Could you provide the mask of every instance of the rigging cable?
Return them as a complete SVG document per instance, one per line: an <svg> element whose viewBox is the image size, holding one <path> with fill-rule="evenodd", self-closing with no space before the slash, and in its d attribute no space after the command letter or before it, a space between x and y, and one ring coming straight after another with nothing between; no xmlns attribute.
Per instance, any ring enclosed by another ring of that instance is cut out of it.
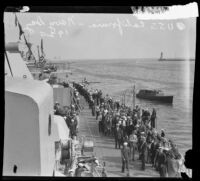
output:
<svg viewBox="0 0 200 181"><path fill-rule="evenodd" d="M6 57L9 68L12 76L13 78L13 74L12 71L8 57L6 51L4 52Z"/></svg>

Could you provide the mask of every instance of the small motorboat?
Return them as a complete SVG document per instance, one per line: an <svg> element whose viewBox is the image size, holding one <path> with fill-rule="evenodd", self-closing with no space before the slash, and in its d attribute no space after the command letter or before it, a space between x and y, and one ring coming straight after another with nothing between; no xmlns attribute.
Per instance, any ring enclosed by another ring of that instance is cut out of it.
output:
<svg viewBox="0 0 200 181"><path fill-rule="evenodd" d="M153 90L141 89L143 90L139 90L139 91L136 95L137 98L146 99L154 101L157 101L167 103L172 103L173 101L173 96L171 95L164 95L164 93L160 90Z"/></svg>

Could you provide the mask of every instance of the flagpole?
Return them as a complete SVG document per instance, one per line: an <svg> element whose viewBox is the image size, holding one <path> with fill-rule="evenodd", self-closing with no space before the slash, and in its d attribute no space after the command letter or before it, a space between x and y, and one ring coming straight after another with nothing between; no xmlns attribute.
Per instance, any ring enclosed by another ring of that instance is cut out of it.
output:
<svg viewBox="0 0 200 181"><path fill-rule="evenodd" d="M24 39L27 46L33 57L35 61L35 65L36 64L36 60L34 55L28 43L24 33L22 29L21 25L17 17L16 12L15 15L15 24L16 26L18 21L18 25L20 33L20 35L19 39L23 33L23 35ZM22 33L22 34L21 35L21 33Z"/></svg>
<svg viewBox="0 0 200 181"><path fill-rule="evenodd" d="M35 60L35 65L36 63L36 61L35 56L34 56L32 51L31 48L30 48L25 36L25 34L23 32L24 39L26 43L28 48L32 55L34 60Z"/></svg>

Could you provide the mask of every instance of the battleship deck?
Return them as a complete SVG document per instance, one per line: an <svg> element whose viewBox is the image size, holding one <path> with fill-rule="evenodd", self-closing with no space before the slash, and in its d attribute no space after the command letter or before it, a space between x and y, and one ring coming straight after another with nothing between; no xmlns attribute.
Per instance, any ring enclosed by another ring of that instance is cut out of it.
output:
<svg viewBox="0 0 200 181"><path fill-rule="evenodd" d="M80 102L82 107L84 107L80 114L79 128L79 136L83 136L83 135L87 138L93 138L95 147L94 146L94 151L95 157L96 155L100 162L104 162L105 160L106 165L105 167L107 174L108 177L125 177L127 173L122 173L121 170L121 154L120 149L115 149L115 147L114 138L110 137L107 137L99 133L98 128L98 121L92 115L87 103L86 102L82 96ZM130 177L159 177L159 173L152 168L153 167L149 164L146 165L146 170L144 171L141 170L141 161L137 160L138 159L138 155L136 153L136 161L132 162L130 162L129 167L130 173Z"/></svg>

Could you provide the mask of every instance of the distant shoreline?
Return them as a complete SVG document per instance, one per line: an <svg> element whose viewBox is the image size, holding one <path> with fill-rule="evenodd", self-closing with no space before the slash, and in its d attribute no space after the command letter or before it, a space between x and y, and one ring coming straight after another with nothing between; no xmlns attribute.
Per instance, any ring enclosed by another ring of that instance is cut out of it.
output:
<svg viewBox="0 0 200 181"><path fill-rule="evenodd" d="M195 59L193 58L186 59L180 58L168 58L164 59L160 59L162 60L158 59L158 61L162 62L163 61L189 61L187 60L191 61L195 61Z"/></svg>
<svg viewBox="0 0 200 181"><path fill-rule="evenodd" d="M167 58L163 60L160 60L157 58L118 58L102 59L54 59L56 60L52 59L48 59L47 57L48 62L53 63L65 63L67 62L71 63L81 61L107 61L105 60L110 61L112 61L117 60L115 61L122 60L127 61L127 60L131 61L130 60L136 61L137 60L141 61L146 60L151 60L151 61L153 60L162 62L163 61L163 62L166 61L189 61L187 60L191 61L195 61L195 58L188 58L190 59L184 58Z"/></svg>

